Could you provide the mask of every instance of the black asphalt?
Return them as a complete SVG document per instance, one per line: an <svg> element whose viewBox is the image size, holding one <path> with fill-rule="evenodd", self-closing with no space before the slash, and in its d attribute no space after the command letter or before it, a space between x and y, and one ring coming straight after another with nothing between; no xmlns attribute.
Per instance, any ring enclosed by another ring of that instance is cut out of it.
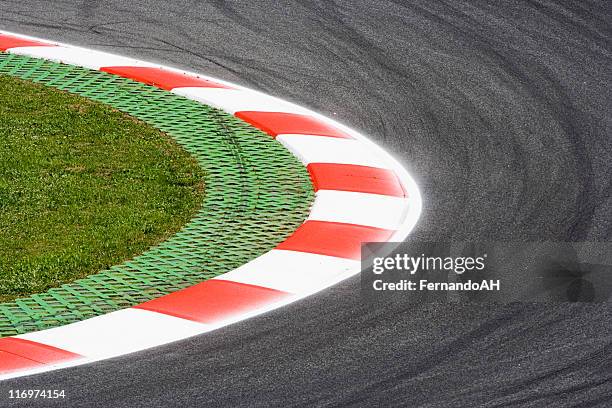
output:
<svg viewBox="0 0 612 408"><path fill-rule="evenodd" d="M244 84L303 104L363 131L395 154L417 179L424 198L424 213L413 236L431 240L501 240L610 241L612 237L612 5L611 1L356 1L346 2L208 1L13 1L0 1L0 28L163 62ZM8 388L66 389L66 401L34 403L38 406L143 407L239 406L278 407L301 406L543 407L612 406L612 311L609 304L507 305L408 304L390 300L374 304L361 300L357 278L285 308L203 336L135 355L1 383L0 405L5 406Z"/></svg>

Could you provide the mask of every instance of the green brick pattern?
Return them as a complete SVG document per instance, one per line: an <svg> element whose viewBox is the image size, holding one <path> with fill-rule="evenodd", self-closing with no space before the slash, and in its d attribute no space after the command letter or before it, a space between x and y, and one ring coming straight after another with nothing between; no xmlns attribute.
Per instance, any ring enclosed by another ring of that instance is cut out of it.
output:
<svg viewBox="0 0 612 408"><path fill-rule="evenodd" d="M206 172L204 201L198 214L174 236L131 260L98 273L40 294L0 304L0 338L67 324L135 305L184 288L229 271L270 250L292 233L307 217L314 195L309 176L304 166L279 143L260 131L224 112L153 87L105 73L18 55L0 53L0 74L9 75L76 94L107 104L167 133L195 158Z"/></svg>

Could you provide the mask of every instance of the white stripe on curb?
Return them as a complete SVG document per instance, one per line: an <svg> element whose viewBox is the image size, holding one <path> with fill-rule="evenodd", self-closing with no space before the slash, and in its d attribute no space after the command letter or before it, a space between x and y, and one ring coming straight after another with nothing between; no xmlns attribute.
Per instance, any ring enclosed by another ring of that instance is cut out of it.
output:
<svg viewBox="0 0 612 408"><path fill-rule="evenodd" d="M382 195L330 190L321 190L316 193L316 199L312 207L308 219L313 220L326 221L368 226L391 230L395 230L400 227L409 209L410 203L409 199Z"/></svg>
<svg viewBox="0 0 612 408"><path fill-rule="evenodd" d="M79 66L90 69L97 70L108 65L117 66L138 66L159 67L159 65L126 57L119 56L99 51L94 51L77 47L71 47L59 46L55 47L39 46L32 46L30 47L23 47L8 49L7 51L14 54L22 55L45 59L66 64Z"/></svg>
<svg viewBox="0 0 612 408"><path fill-rule="evenodd" d="M304 108L271 96L255 91L239 89L207 88L195 87L180 87L172 89L172 92L185 97L214 107L225 111L232 114L241 111L280 112L284 112L302 114L307 114L308 110Z"/></svg>
<svg viewBox="0 0 612 408"><path fill-rule="evenodd" d="M206 332L210 329L207 325L158 313L132 308L128 308L67 325L17 336L14 337L37 342L73 352L94 359L109 358L172 342Z"/></svg>
<svg viewBox="0 0 612 408"><path fill-rule="evenodd" d="M313 163L325 163L350 164L381 168L386 168L390 165L388 162L367 148L361 141L357 140L307 135L300 135L282 134L276 137L280 142L306 165Z"/></svg>
<svg viewBox="0 0 612 408"><path fill-rule="evenodd" d="M213 279L221 279L265 287L300 295L312 293L322 288L330 286L360 271L360 262L352 260L310 253L281 250L273 250L234 270Z"/></svg>

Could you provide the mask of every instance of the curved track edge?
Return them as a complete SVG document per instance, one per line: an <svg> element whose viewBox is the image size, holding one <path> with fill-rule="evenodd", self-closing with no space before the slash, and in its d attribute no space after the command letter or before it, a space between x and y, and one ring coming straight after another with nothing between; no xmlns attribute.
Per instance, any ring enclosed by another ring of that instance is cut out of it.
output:
<svg viewBox="0 0 612 408"><path fill-rule="evenodd" d="M229 82L167 66L0 30L0 51L30 56L107 72L158 87L193 100L224 110L260 129L281 143L307 167L315 190L315 200L308 218L291 236L271 251L236 269L193 286L136 306L60 327L0 339L0 380L38 373L124 355L211 331L288 304L322 290L360 272L360 247L362 242L403 241L414 227L421 213L422 203L417 184L400 163L370 139L351 128L303 107Z"/></svg>

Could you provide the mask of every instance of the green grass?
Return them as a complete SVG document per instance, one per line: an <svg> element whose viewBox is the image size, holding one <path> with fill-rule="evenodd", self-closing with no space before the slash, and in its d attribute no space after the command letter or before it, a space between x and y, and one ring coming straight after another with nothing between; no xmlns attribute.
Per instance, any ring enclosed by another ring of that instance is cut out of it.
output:
<svg viewBox="0 0 612 408"><path fill-rule="evenodd" d="M89 275L131 258L172 235L196 213L203 199L203 172L195 160L165 134L107 106L70 94L10 77L0 75L0 302L40 292Z"/></svg>

